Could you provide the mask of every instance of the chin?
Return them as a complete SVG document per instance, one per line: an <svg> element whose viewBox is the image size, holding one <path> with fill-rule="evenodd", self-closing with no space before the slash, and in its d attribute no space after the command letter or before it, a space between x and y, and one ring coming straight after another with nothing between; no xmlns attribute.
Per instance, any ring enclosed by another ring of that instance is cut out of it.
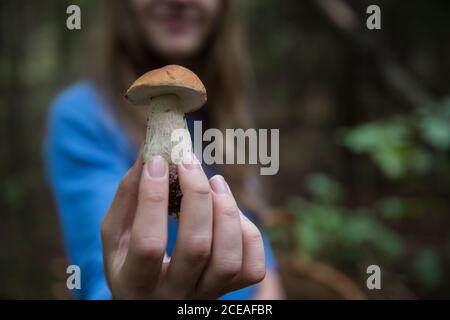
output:
<svg viewBox="0 0 450 320"><path fill-rule="evenodd" d="M187 59L195 55L198 50L197 46L188 45L180 44L172 44L164 46L162 49L161 47L160 53L165 57L169 58L170 60L174 60L178 61Z"/></svg>

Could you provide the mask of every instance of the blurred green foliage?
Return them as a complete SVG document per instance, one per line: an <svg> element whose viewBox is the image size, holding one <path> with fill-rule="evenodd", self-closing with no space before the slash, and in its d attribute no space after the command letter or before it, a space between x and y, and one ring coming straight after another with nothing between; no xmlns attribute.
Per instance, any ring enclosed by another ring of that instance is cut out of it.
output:
<svg viewBox="0 0 450 320"><path fill-rule="evenodd" d="M417 174L426 174L437 169L436 162L440 153L449 151L450 147L450 98L440 103L420 110L405 116L397 116L388 120L365 123L350 129L344 129L342 133L343 137L343 145L356 153L368 155L376 164L386 177L395 179L403 176L409 172Z"/></svg>
<svg viewBox="0 0 450 320"><path fill-rule="evenodd" d="M448 265L441 257L440 249L425 245L415 247L412 251L407 245L408 239L394 228L389 227L389 223L401 224L406 222L420 212L419 218L425 214L423 208L433 208L432 202L426 199L406 197L395 193L376 199L371 206L359 207L348 206L350 194L342 184L323 173L311 173L305 181L308 198L298 196L290 199L288 207L295 217L295 247L306 257L328 261L339 268L348 272L364 273L364 268L374 263L392 271L399 265L403 266L397 277L409 276L424 290L434 291L445 286L445 270ZM387 181L398 180L409 181L412 175L417 182L431 173L440 178L448 178L450 142L450 100L446 99L441 102L405 115L396 115L390 118L365 123L349 128L337 130L337 135L343 147L356 154L366 156L372 161ZM285 248L289 242L286 238L287 234L275 229L271 229L280 245ZM411 264L401 263L410 258Z"/></svg>
<svg viewBox="0 0 450 320"><path fill-rule="evenodd" d="M429 289L433 289L440 286L442 282L446 280L446 275L442 263L438 254L433 248L423 248L416 256L414 263L414 267L416 275L421 284Z"/></svg>
<svg viewBox="0 0 450 320"><path fill-rule="evenodd" d="M307 185L312 199L308 201L300 197L293 198L289 204L290 210L295 213L298 220L298 246L303 254L310 257L322 257L331 256L338 259L338 263L346 268L362 265L374 255L384 264L392 262L395 258L400 258L404 250L403 241L391 230L375 219L371 208L348 208L343 205L343 198L324 196L335 193L343 195L343 190L339 183L321 173L310 175Z"/></svg>

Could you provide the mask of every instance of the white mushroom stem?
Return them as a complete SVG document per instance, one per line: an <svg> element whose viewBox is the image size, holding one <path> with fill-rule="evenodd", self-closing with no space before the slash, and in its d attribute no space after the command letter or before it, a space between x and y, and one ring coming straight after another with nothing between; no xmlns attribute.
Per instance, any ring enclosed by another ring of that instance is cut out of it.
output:
<svg viewBox="0 0 450 320"><path fill-rule="evenodd" d="M149 161L154 155L159 155L165 158L169 164L178 164L182 159L182 153L172 154L172 150L176 145L178 150L184 150L192 153L192 144L183 110L181 106L178 96L174 95L163 95L152 98L147 108L148 113L146 138L143 153L144 161ZM184 136L178 140L171 141L173 132L178 129L183 129Z"/></svg>

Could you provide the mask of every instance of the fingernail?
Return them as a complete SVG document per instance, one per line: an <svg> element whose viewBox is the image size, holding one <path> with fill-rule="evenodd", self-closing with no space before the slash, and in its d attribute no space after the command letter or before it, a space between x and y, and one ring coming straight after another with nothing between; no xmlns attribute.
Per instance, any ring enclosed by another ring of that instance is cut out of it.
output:
<svg viewBox="0 0 450 320"><path fill-rule="evenodd" d="M166 164L164 158L160 156L154 156L151 160L146 163L147 171L150 177L155 178L160 178L165 176L166 170Z"/></svg>
<svg viewBox="0 0 450 320"><path fill-rule="evenodd" d="M191 153L187 153L183 158L182 164L187 170L191 170L200 169L201 167L199 160L196 158L195 154Z"/></svg>
<svg viewBox="0 0 450 320"><path fill-rule="evenodd" d="M227 184L222 176L218 175L216 175L210 180L210 184L213 191L218 194L224 194L229 193L229 189Z"/></svg>

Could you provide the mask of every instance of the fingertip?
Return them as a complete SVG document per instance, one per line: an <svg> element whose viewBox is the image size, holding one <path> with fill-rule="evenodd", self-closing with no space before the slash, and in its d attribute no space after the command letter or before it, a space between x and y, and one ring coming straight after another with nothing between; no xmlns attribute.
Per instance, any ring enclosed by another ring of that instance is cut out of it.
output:
<svg viewBox="0 0 450 320"><path fill-rule="evenodd" d="M230 189L228 185L223 176L219 175L214 175L209 181L211 188L215 194L227 194L231 193Z"/></svg>
<svg viewBox="0 0 450 320"><path fill-rule="evenodd" d="M208 179L199 161L196 159L194 154L191 154L193 158L190 158L190 156L186 156L182 162L178 164L177 170L179 179L180 187L183 193L191 189L195 189L202 190L206 193L210 193L211 189Z"/></svg>
<svg viewBox="0 0 450 320"><path fill-rule="evenodd" d="M194 153L188 152L189 153L185 153L181 162L181 167L187 171L202 170L202 167L200 162Z"/></svg>
<svg viewBox="0 0 450 320"><path fill-rule="evenodd" d="M249 218L244 214L243 215L242 211L240 211L240 217L242 221L246 221L251 222Z"/></svg>
<svg viewBox="0 0 450 320"><path fill-rule="evenodd" d="M144 167L145 167L144 173L146 178L155 179L164 178L167 174L168 169L168 165L167 161L161 156L157 155L145 163Z"/></svg>

